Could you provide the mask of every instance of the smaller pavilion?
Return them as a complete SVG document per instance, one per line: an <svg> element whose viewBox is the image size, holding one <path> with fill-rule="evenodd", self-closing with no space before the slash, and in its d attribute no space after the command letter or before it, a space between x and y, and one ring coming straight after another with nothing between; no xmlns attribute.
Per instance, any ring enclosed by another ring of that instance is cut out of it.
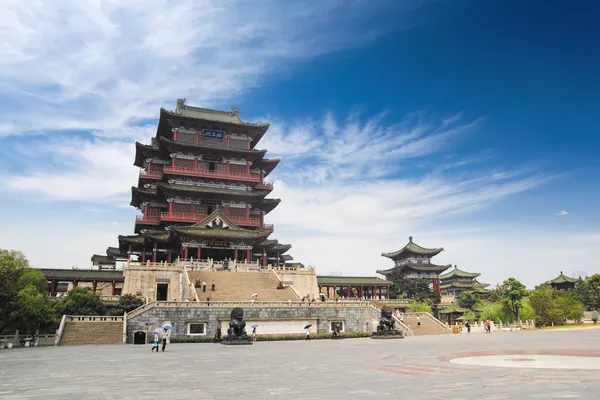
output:
<svg viewBox="0 0 600 400"><path fill-rule="evenodd" d="M481 292L488 292L485 288L489 286L489 284L480 283L475 279L481 275L480 273L471 273L458 269L456 265L455 265L453 270L440 276L440 282L441 294L451 296L457 297L462 293L466 291L471 291L476 292L479 294L485 294Z"/></svg>
<svg viewBox="0 0 600 400"><path fill-rule="evenodd" d="M563 274L563 271L560 271L560 275L546 283L550 284L554 288L558 290L570 290L574 289L577 282L577 279L572 278L567 276Z"/></svg>
<svg viewBox="0 0 600 400"><path fill-rule="evenodd" d="M352 277L330 276L317 276L317 281L319 292L325 294L328 299L333 299L337 296L346 299L356 298L359 299L390 299L390 288L393 284L392 283L377 277Z"/></svg>
<svg viewBox="0 0 600 400"><path fill-rule="evenodd" d="M394 267L390 269L376 272L387 277L392 274L397 272L402 274L407 279L431 279L433 289L440 294L440 274L452 266L450 265L438 265L431 263L431 259L443 251L443 248L425 248L414 243L412 236L409 236L409 243L399 250L391 253L382 253L382 256L391 259L394 263Z"/></svg>

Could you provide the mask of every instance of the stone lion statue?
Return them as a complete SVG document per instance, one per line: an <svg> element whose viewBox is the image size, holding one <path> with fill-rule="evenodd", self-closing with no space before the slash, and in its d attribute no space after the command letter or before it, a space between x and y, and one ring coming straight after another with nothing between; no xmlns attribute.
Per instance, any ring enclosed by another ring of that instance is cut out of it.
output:
<svg viewBox="0 0 600 400"><path fill-rule="evenodd" d="M377 328L377 332L384 332L395 331L395 321L393 317L393 308L386 306L381 310L381 314L378 327Z"/></svg>
<svg viewBox="0 0 600 400"><path fill-rule="evenodd" d="M248 335L245 331L246 322L243 321L244 313L243 309L238 307L239 308L235 308L231 311L229 327L227 332L229 336L234 337L243 337Z"/></svg>

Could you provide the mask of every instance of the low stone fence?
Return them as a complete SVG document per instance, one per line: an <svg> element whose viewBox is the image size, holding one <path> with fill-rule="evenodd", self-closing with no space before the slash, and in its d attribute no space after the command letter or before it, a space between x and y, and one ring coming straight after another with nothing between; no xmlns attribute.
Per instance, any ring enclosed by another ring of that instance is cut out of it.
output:
<svg viewBox="0 0 600 400"><path fill-rule="evenodd" d="M40 334L37 332L33 335L23 335L19 334L19 331L16 331L14 335L0 335L0 348L6 348L10 345L14 348L24 346L24 347L45 346L50 346L54 345L55 334ZM34 341L32 342L30 341L33 336Z"/></svg>

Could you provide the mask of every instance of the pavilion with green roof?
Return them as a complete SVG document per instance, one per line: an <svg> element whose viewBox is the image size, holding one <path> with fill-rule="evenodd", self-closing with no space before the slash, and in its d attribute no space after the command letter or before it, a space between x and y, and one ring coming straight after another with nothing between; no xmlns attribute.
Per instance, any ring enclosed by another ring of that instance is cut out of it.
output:
<svg viewBox="0 0 600 400"><path fill-rule="evenodd" d="M475 279L481 275L480 273L472 273L461 270L455 265L453 270L440 276L440 282L441 294L451 296L457 297L462 293L466 291L473 291L480 295L484 295L488 292L485 288L489 286L489 284L480 283Z"/></svg>
<svg viewBox="0 0 600 400"><path fill-rule="evenodd" d="M563 274L563 271L560 271L560 275L553 279L547 282L549 284L554 288L560 290L569 290L574 289L577 279L572 278L567 276Z"/></svg>

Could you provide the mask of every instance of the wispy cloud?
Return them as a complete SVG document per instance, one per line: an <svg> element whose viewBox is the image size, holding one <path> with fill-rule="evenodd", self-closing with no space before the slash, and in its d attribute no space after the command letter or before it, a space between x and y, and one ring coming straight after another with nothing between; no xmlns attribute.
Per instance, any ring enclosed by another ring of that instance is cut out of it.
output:
<svg viewBox="0 0 600 400"><path fill-rule="evenodd" d="M569 214L567 211L563 210L561 211L556 215L562 216L565 216Z"/></svg>
<svg viewBox="0 0 600 400"><path fill-rule="evenodd" d="M360 0L350 2L301 0L292 2L269 0L249 2L242 0L184 0L166 4L159 0L104 1L98 2L65 0L28 2L27 8L17 1L10 0L0 3L0 99L3 109L0 119L0 135L18 135L69 129L97 131L103 135L144 120L155 118L158 107L185 95L193 103L209 106L229 100L258 85L265 74L323 53L364 43L387 31L408 26L411 12L427 0L420 0L401 5L385 0L376 7L364 7L368 2ZM381 20L376 17L391 10L398 12L396 21Z"/></svg>

